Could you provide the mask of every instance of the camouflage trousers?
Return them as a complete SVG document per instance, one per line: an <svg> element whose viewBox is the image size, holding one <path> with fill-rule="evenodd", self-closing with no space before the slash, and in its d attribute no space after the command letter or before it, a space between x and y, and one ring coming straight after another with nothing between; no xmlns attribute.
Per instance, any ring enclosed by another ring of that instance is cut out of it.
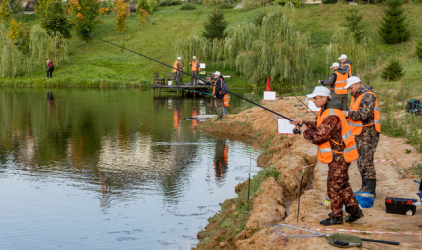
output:
<svg viewBox="0 0 422 250"><path fill-rule="evenodd" d="M341 155L340 160L331 162L328 166L329 168L327 182L327 193L329 197L331 204L331 213L328 215L332 218L337 219L343 219L343 213L342 209L344 203L346 207L346 212L352 215L357 215L361 213L358 202L354 195L352 188L349 182L348 170L351 163L347 163Z"/></svg>
<svg viewBox="0 0 422 250"><path fill-rule="evenodd" d="M224 104L224 99L222 98L217 98L217 110L218 118L222 118L223 116L227 114L227 110Z"/></svg>
<svg viewBox="0 0 422 250"><path fill-rule="evenodd" d="M190 85L197 86L197 81L198 81L197 79L198 75L198 71L192 71L191 74L192 75Z"/></svg>
<svg viewBox="0 0 422 250"><path fill-rule="evenodd" d="M182 81L181 71L176 71L176 75L175 78L176 84L183 84L181 83Z"/></svg>
<svg viewBox="0 0 422 250"><path fill-rule="evenodd" d="M355 136L355 139L359 156L358 160L357 160L359 172L364 179L376 179L376 171L374 165L374 154L376 150L379 140L379 133L376 131L374 126L369 126L367 127L363 127L362 134Z"/></svg>

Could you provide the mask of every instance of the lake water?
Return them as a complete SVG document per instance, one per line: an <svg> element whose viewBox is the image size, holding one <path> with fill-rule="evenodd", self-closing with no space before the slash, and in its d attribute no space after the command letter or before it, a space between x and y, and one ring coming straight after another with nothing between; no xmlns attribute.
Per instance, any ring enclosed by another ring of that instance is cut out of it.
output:
<svg viewBox="0 0 422 250"><path fill-rule="evenodd" d="M248 178L250 156L252 160L252 176L260 170L255 163L260 151L254 149L251 154L246 143L222 137L217 138L196 128L197 122L182 119L197 114L211 114L216 103L210 98L178 98L166 92L163 98L153 99L152 90L118 89L0 88L0 249L189 249L197 243L196 234L207 225L207 219L220 210L220 204L226 199L236 197L234 187ZM231 107L239 105L239 100L231 99Z"/></svg>

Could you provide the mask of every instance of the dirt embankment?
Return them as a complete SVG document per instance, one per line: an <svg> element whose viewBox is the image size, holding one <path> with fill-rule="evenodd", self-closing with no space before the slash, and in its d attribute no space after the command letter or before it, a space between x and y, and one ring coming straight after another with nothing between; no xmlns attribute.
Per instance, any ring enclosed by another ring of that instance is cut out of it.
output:
<svg viewBox="0 0 422 250"><path fill-rule="evenodd" d="M254 138L263 148L263 152L258 159L258 165L262 167L276 166L281 175L278 181L271 177L261 184L259 194L254 198L252 208L246 220L246 225L233 237L233 232L224 231L224 226L212 240L204 241L201 235L211 228L215 229L219 227L217 220L212 222L198 236L201 241L198 245L198 249L334 249L324 238L316 237L286 240L273 231L272 226L278 223L286 223L293 225L305 226L313 230L319 228L348 229L371 231L398 232L418 232L422 230L418 225L422 223L422 209L418 206L416 214L412 216L389 214L385 212L385 197L417 198L415 185L413 181L417 177L410 174L409 168L413 162L418 161L420 156L412 146L405 144L405 140L400 138L390 138L382 135L375 156L375 160L394 159L409 159L405 161L375 163L377 174L377 197L373 207L369 209L362 209L366 217L355 223L328 227L320 226L319 221L328 217L329 209L323 204L326 196L327 165L317 163L316 147L305 140L302 135L289 135L288 141L285 135L277 135L277 122L273 114L256 107L234 115L229 115L219 122L208 121L200 125L202 129L208 132L219 134L223 133ZM401 246L394 246L376 243L364 242L362 249L422 249L422 236L393 235L371 234L367 235L350 233L365 238L399 241ZM266 107L291 118L300 116L305 119L316 119L312 113L307 113L303 107L295 107L299 103L294 97L281 100L263 103ZM352 163L349 172L350 182L354 190L360 189L360 177L356 163ZM299 223L296 222L301 173L300 167L306 166L315 163L316 165L306 169L303 182L300 208ZM235 206L224 210L225 202L222 206L222 213L231 213L235 216ZM287 149L287 140L289 144L289 153Z"/></svg>

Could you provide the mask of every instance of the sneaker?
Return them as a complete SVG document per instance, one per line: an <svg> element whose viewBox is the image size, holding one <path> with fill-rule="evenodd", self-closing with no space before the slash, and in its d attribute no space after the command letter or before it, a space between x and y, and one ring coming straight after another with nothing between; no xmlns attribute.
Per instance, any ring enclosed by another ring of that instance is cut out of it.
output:
<svg viewBox="0 0 422 250"><path fill-rule="evenodd" d="M337 219L339 220L329 217L331 218L324 219L326 220L322 220L321 219L320 224L326 226L335 225L339 225L344 223L343 220L344 219Z"/></svg>
<svg viewBox="0 0 422 250"><path fill-rule="evenodd" d="M50 77L44 77L48 79Z"/></svg>
<svg viewBox="0 0 422 250"><path fill-rule="evenodd" d="M354 222L364 217L364 215L361 211L360 214L356 216L351 215L347 218L346 218L345 222L350 223Z"/></svg>

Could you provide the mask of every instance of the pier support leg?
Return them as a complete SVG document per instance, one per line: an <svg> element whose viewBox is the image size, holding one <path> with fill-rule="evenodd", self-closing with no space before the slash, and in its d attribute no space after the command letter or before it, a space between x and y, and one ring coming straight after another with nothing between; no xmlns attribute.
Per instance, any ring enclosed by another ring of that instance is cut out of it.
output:
<svg viewBox="0 0 422 250"><path fill-rule="evenodd" d="M161 88L159 88L159 99L161 96Z"/></svg>

